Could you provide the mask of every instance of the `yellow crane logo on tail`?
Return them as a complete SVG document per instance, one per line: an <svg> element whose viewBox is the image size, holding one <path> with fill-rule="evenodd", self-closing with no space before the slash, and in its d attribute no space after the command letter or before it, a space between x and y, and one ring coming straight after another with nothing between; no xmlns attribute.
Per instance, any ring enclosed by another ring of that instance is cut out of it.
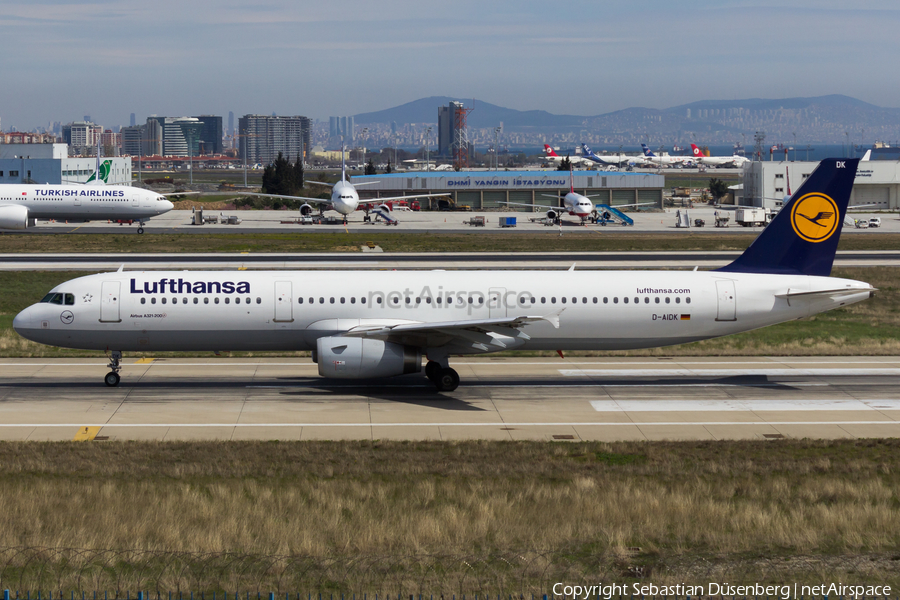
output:
<svg viewBox="0 0 900 600"><path fill-rule="evenodd" d="M828 196L821 193L811 193L802 197L795 202L791 212L791 221L793 229L798 236L806 241L816 243L822 242L830 238L839 227L839 210L834 200Z"/></svg>

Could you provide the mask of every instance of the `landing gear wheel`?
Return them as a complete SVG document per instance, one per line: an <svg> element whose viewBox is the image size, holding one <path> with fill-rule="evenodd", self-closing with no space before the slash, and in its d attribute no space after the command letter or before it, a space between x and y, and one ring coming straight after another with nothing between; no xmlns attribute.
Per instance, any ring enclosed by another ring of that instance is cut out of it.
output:
<svg viewBox="0 0 900 600"><path fill-rule="evenodd" d="M138 234L143 234L144 232L144 231L143 227L140 227L136 229Z"/></svg>
<svg viewBox="0 0 900 600"><path fill-rule="evenodd" d="M107 386L114 387L118 386L120 382L120 378L119 374L114 371L110 371L105 377L104 380Z"/></svg>
<svg viewBox="0 0 900 600"><path fill-rule="evenodd" d="M434 361L427 361L425 369L425 374L428 379L436 384L441 372L442 368L438 362Z"/></svg>
<svg viewBox="0 0 900 600"><path fill-rule="evenodd" d="M439 376L435 382L438 391L453 391L458 388L460 380L458 373L453 368L445 368L447 369L442 369Z"/></svg>

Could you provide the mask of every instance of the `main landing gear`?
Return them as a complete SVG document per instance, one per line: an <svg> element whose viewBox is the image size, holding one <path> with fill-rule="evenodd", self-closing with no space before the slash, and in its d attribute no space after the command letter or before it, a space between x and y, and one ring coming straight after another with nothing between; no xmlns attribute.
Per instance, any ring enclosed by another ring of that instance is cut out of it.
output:
<svg viewBox="0 0 900 600"><path fill-rule="evenodd" d="M428 361L425 368L425 373L427 378L434 383L438 391L453 391L458 388L460 381L458 373L453 369L449 367L444 367L439 363L435 361Z"/></svg>
<svg viewBox="0 0 900 600"><path fill-rule="evenodd" d="M119 371L121 370L120 360L122 359L122 355L121 351L112 351L110 357L110 362L108 366L111 370L105 377L104 380L107 386L111 387L115 387L119 385L120 381Z"/></svg>

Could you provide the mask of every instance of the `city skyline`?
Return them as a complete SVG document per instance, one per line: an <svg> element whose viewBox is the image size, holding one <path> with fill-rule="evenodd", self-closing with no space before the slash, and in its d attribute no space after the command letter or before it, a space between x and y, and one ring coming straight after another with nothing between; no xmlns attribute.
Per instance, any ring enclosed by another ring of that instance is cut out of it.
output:
<svg viewBox="0 0 900 600"><path fill-rule="evenodd" d="M7 84L0 92L0 125L25 130L46 126L49 120L69 122L88 114L104 125L127 125L132 111L142 120L151 114L302 114L318 120L385 109L413 99L435 95L474 97L519 110L543 109L556 114L598 115L630 107L665 108L702 99L768 98L845 94L882 107L898 107L897 82L884 74L878 60L899 50L895 32L900 10L885 0L871 0L863 8L832 0L789 0L778 5L745 1L667 3L659 0L555 3L531 1L486 4L467 0L447 5L413 5L391 0L375 4L349 0L337 7L275 0L263 5L222 5L204 0L187 5L164 0L151 6L131 0L85 2L62 0L44 0L36 3L0 5L0 20L5 26L0 55Z"/></svg>

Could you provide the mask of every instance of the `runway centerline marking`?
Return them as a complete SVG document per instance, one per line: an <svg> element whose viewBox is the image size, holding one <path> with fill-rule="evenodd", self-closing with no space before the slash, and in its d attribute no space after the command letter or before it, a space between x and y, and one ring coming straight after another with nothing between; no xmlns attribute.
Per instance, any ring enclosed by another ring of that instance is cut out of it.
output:
<svg viewBox="0 0 900 600"><path fill-rule="evenodd" d="M751 399L693 400L624 400L593 400L589 402L596 412L616 412L620 413L637 412L741 412L789 411L867 411L900 410L900 399L804 399L764 400Z"/></svg>

